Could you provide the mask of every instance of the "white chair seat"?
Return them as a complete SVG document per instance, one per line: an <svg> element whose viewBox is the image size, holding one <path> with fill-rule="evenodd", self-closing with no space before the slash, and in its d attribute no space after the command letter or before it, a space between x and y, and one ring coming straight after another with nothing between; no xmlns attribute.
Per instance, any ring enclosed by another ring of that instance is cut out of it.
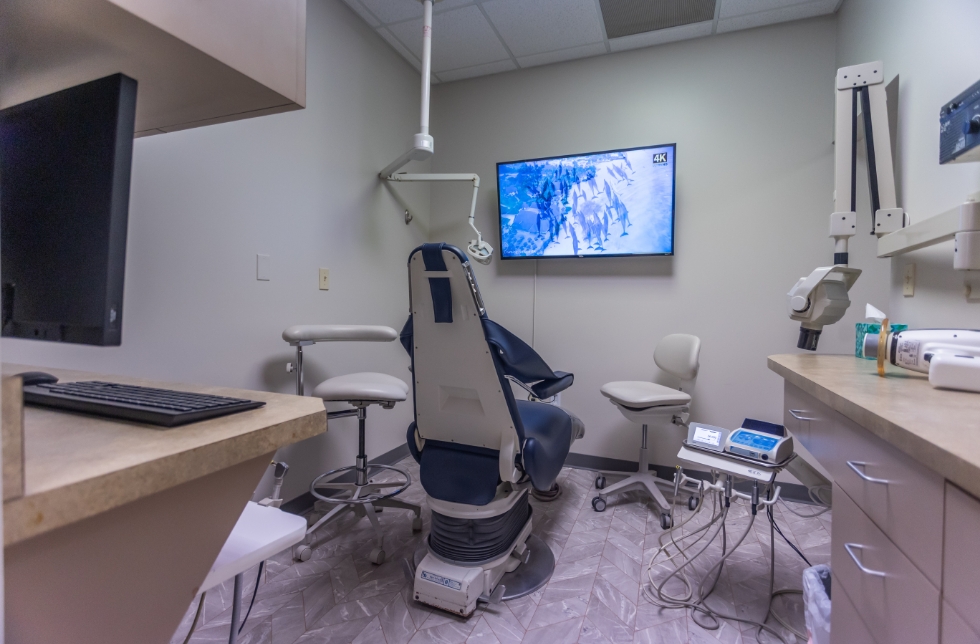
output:
<svg viewBox="0 0 980 644"><path fill-rule="evenodd" d="M268 507L249 501L218 556L205 580L199 588L199 592L206 591L237 575L246 571L253 566L302 541L306 535L307 522L304 517L287 513L276 508Z"/></svg>
<svg viewBox="0 0 980 644"><path fill-rule="evenodd" d="M367 372L342 375L332 378L321 383L315 388L313 395L327 401L393 401L397 402L406 400L409 389L408 385L401 380L387 374Z"/></svg>
<svg viewBox="0 0 980 644"><path fill-rule="evenodd" d="M601 393L616 404L638 410L654 407L688 405L691 401L691 396L684 392L651 382L641 381L618 381L607 383L601 387Z"/></svg>

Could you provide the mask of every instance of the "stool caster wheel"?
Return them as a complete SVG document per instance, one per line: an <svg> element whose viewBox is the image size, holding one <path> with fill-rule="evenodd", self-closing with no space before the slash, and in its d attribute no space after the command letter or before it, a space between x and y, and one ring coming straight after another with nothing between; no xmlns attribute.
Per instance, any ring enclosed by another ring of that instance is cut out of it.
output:
<svg viewBox="0 0 980 644"><path fill-rule="evenodd" d="M669 530L673 524L671 515L667 512L663 512L660 517L660 525L663 530Z"/></svg>
<svg viewBox="0 0 980 644"><path fill-rule="evenodd" d="M312 550L309 545L301 543L293 547L293 557L296 561L303 562L307 561L311 558Z"/></svg>
<svg viewBox="0 0 980 644"><path fill-rule="evenodd" d="M698 497L692 496L688 500L688 506L689 510L693 511L697 509L698 505Z"/></svg>
<svg viewBox="0 0 980 644"><path fill-rule="evenodd" d="M598 496L593 498L592 505L593 509L597 512L603 512L606 508L606 501Z"/></svg>
<svg viewBox="0 0 980 644"><path fill-rule="evenodd" d="M374 548L371 552L369 556L369 560L375 565L379 565L383 563L385 559L385 554L384 550L378 548Z"/></svg>
<svg viewBox="0 0 980 644"><path fill-rule="evenodd" d="M423 522L421 516L413 518L412 523L412 532L418 532L422 531L423 527Z"/></svg>
<svg viewBox="0 0 980 644"><path fill-rule="evenodd" d="M595 485L596 489L602 489L606 487L606 480L605 476L600 475L595 478Z"/></svg>

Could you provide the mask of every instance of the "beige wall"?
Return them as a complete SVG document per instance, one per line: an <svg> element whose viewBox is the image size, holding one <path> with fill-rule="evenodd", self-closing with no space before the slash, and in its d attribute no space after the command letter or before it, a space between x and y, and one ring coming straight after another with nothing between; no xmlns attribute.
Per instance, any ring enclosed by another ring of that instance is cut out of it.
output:
<svg viewBox="0 0 980 644"><path fill-rule="evenodd" d="M657 341L668 333L689 332L702 337L702 369L694 395L693 420L735 428L745 416L781 422L782 381L765 367L767 354L795 351L798 328L786 315L785 294L800 276L832 261L833 245L827 236L832 203L832 149L836 18L832 16L437 86L434 91L432 130L438 150L431 163L436 171L477 172L484 181L476 214L481 228L498 247L495 162L671 142L677 142L676 257L656 258L496 261L475 268L491 317L532 343L553 368L575 372L576 380L561 402L584 419L588 434L573 447L576 452L635 461L640 429L625 420L598 391L605 381L659 378L652 356ZM826 330L819 350L838 353L853 350L854 324L865 301L887 299L888 267L881 266L862 277L853 293L857 303L842 323ZM462 245L471 237L464 221L468 195L464 187L433 187L432 238ZM674 430L655 442L654 462L672 463L681 437ZM870 240L856 239L852 252L870 253Z"/></svg>
<svg viewBox="0 0 980 644"><path fill-rule="evenodd" d="M915 222L938 214L965 200L967 196L980 190L980 163L938 165L938 128L940 107L980 79L980 39L976 33L980 18L980 4L972 0L941 0L930 2L883 0L845 0L839 13L837 62L841 66L882 59L887 83L899 76L899 93L896 166L901 193L899 201ZM892 320L918 327L957 327L980 328L980 304L966 302L963 286L965 273L952 270L952 241L890 260L872 259L873 254L861 256L865 266L873 262L891 266L890 310ZM916 263L917 286L913 298L902 296L902 278L907 263ZM870 209L866 199L859 202L865 218Z"/></svg>
<svg viewBox="0 0 980 644"><path fill-rule="evenodd" d="M284 368L294 354L281 338L282 329L298 323L356 323L389 325L399 329L407 316L406 260L411 248L425 240L429 191L415 187L398 188L416 206L417 220L405 226L402 211L375 173L400 153L418 124L419 75L339 0L310 0L308 8L308 90L306 110L140 139L135 142L125 289L123 343L119 348L84 347L4 339L3 358L8 361L285 392L295 391L292 377ZM376 370L407 378L409 359L399 344L322 344L307 349L307 391L327 377L362 370ZM330 434L284 450L279 456L293 465L283 492L287 499L303 493L316 473L352 463L356 448L356 418L334 421ZM404 403L390 412L371 408L367 450L372 457L402 445L412 406ZM272 255L272 281L256 282L256 253ZM318 291L318 267L331 268L331 290Z"/></svg>

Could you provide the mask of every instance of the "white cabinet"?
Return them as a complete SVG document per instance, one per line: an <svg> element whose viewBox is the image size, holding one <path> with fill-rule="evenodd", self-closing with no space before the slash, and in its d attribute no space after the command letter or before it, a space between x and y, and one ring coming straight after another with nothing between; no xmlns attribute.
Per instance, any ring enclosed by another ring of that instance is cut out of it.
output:
<svg viewBox="0 0 980 644"><path fill-rule="evenodd" d="M841 487L835 485L833 496L834 517L832 525L832 573L849 597L854 598L859 612L878 644L939 644L940 592L878 527L870 520Z"/></svg>
<svg viewBox="0 0 980 644"><path fill-rule="evenodd" d="M121 71L139 82L136 121L136 135L155 134L302 108L306 100L306 0L3 0L0 4L0 109Z"/></svg>
<svg viewBox="0 0 980 644"><path fill-rule="evenodd" d="M980 634L980 567L980 501L948 483L946 489L943 587L946 601L967 623L969 628ZM978 637L974 642L980 641Z"/></svg>

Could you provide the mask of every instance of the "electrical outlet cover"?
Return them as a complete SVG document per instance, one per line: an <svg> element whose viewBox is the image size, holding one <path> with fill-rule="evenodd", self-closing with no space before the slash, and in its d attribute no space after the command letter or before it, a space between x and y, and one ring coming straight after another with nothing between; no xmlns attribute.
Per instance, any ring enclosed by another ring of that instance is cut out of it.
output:
<svg viewBox="0 0 980 644"><path fill-rule="evenodd" d="M915 264L913 263L905 265L905 269L903 283L903 295L906 297L910 297L914 296L915 280Z"/></svg>
<svg viewBox="0 0 980 644"><path fill-rule="evenodd" d="M329 290L329 269L325 268L319 268L319 290Z"/></svg>

